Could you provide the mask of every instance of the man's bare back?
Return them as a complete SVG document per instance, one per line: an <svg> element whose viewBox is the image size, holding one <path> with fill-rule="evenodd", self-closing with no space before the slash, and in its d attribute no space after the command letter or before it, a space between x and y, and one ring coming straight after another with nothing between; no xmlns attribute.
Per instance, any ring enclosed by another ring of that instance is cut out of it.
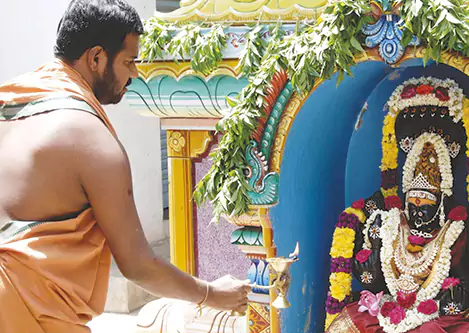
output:
<svg viewBox="0 0 469 333"><path fill-rule="evenodd" d="M83 151L94 148L86 146L90 144L90 138L96 135L93 131L108 131L97 117L86 112L71 110L59 110L29 117L25 119L8 122L0 122L0 192L0 226L11 220L30 221L46 220L59 217L81 211L88 205L89 201L82 185L80 177L80 167L87 163L92 168L99 161L83 161L78 157L86 157ZM116 143L110 142L115 148Z"/></svg>
<svg viewBox="0 0 469 333"><path fill-rule="evenodd" d="M247 309L249 286L247 281L240 281L227 277L209 283L186 274L164 260L155 256L146 240L134 202L130 166L126 152L114 133L101 104L118 103L126 92L126 86L139 75L134 61L138 56L139 36L144 30L136 11L122 0L73 0L59 27L56 49L57 61L35 72L34 80L14 85L0 85L0 106L13 107L20 103L9 99L13 90L30 104L38 101L23 91L46 95L53 91L60 95L74 93L70 97L88 105L92 110L65 108L29 116L23 119L0 121L0 228L11 230L26 222L60 220L54 223L36 224L38 233L31 229L23 236L13 233L0 239L0 305L10 302L15 303L14 309L0 308L0 332L16 333L18 325L23 325L29 317L28 332L43 332L29 328L39 324L47 333L48 318L53 318L55 327L80 326L91 316L103 310L108 276L103 276L110 263L109 248L123 275L155 295L203 304L217 309L243 311ZM55 314L37 303L49 301L52 310L55 303L62 306ZM15 312L16 322L2 322L2 315L8 315L8 311ZM61 220L67 215L82 212L83 218L71 219L71 224ZM42 287L42 294L24 287L31 284ZM17 276L16 285L7 278L8 273ZM69 252L76 262L70 264L67 260ZM53 270L54 281L50 281L48 269ZM79 274L89 277L83 285ZM2 278L12 286L2 287ZM19 279L21 272L26 268L28 273ZM21 259L7 252L20 254ZM49 87L42 90L41 82ZM71 331L68 327L59 331ZM4 265L7 258L10 265ZM62 272L67 265L67 273ZM32 280L27 280L29 272Z"/></svg>

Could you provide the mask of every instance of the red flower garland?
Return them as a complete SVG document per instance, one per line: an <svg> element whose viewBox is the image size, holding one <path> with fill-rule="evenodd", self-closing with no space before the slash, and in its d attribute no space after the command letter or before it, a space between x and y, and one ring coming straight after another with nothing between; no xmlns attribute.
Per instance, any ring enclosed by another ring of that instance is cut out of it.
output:
<svg viewBox="0 0 469 333"><path fill-rule="evenodd" d="M397 295L397 299L396 299L398 303L401 307L406 308L408 309L412 307L416 300L416 294L415 292L409 293L409 294L398 291Z"/></svg>
<svg viewBox="0 0 469 333"><path fill-rule="evenodd" d="M438 309L437 303L432 299L429 300L425 301L424 301L419 304L417 308L418 311L423 314L430 315L436 312Z"/></svg>
<svg viewBox="0 0 469 333"><path fill-rule="evenodd" d="M464 221L467 219L468 215L466 208L463 206L457 206L451 210L448 216L449 219L455 221L460 221L460 220Z"/></svg>

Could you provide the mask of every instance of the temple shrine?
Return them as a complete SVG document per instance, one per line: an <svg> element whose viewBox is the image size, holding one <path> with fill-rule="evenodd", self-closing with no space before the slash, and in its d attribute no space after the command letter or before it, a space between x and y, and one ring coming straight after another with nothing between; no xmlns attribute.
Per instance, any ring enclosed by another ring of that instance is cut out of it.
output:
<svg viewBox="0 0 469 333"><path fill-rule="evenodd" d="M468 258L467 236L469 103L467 97L469 66L469 10L465 1L413 1L237 0L181 0L181 8L171 13L156 13L146 27L160 32L144 36L145 57L138 65L140 77L133 82L126 97L133 109L149 117L158 117L167 133L170 207L171 261L180 269L208 280L229 273L241 278L249 278L254 286L247 313L226 313L162 298L146 305L139 314L137 332L191 333L202 332L269 333L352 332L465 332L469 331ZM213 205L196 205L195 201L213 201Z"/></svg>

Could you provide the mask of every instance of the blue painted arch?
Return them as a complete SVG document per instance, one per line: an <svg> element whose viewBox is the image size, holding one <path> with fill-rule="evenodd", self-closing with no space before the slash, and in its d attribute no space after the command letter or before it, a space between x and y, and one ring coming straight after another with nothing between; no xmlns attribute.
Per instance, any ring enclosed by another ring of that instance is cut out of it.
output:
<svg viewBox="0 0 469 333"><path fill-rule="evenodd" d="M340 212L358 198L369 196L380 188L381 133L383 119L385 115L384 105L395 87L412 76L429 75L439 77L452 77L468 92L469 78L462 73L446 65L431 65L423 68L420 60L412 60L407 67L393 69L380 62L366 62L358 65L353 71L354 77L347 77L337 88L335 77L325 82L310 95L296 117L289 133L283 155L280 175L279 204L271 209L270 214L279 255L286 255L291 252L298 240L301 248L300 261L292 267L292 286L288 297L293 307L281 311L281 333L302 333L323 332L325 314L324 307L328 285L329 265L329 253L334 225ZM466 191L461 185L456 191ZM368 107L363 111L366 102Z"/></svg>

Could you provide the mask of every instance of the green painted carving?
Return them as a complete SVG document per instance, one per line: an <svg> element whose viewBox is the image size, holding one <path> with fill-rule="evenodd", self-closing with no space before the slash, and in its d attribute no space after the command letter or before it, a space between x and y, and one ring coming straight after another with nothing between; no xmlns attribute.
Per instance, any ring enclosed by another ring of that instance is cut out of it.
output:
<svg viewBox="0 0 469 333"><path fill-rule="evenodd" d="M248 192L251 203L255 205L271 205L278 202L278 195L279 175L274 172L268 173L268 163L270 156L271 149L282 113L288 101L293 93L293 88L291 82L287 82L279 96L271 112L266 124L261 141L261 146L259 151L258 144L255 140L251 140L249 145L246 150L246 159L248 166L248 171L247 176L248 182L254 190Z"/></svg>
<svg viewBox="0 0 469 333"><path fill-rule="evenodd" d="M264 246L263 241L262 228L254 227L244 227L239 229L238 229L233 232L231 238L231 244L238 245L260 246Z"/></svg>
<svg viewBox="0 0 469 333"><path fill-rule="evenodd" d="M270 155L271 149L274 138L277 131L278 124L280 120L281 115L288 101L293 93L293 89L292 85L290 81L287 82L281 93L274 106L266 125L261 143L261 151L268 161Z"/></svg>
<svg viewBox="0 0 469 333"><path fill-rule="evenodd" d="M278 192L279 176L276 172L267 173L268 169L267 162L264 156L257 149L257 141L251 140L246 152L246 160L248 164L248 171L247 178L248 182L254 190L248 192L251 204L258 205L270 205L276 203L278 200Z"/></svg>
<svg viewBox="0 0 469 333"><path fill-rule="evenodd" d="M131 108L161 117L198 117L221 118L224 111L229 109L226 99L227 96L235 98L248 81L244 78L237 79L227 75L218 75L213 77L207 81L200 77L195 75L188 75L183 77L178 80L168 75L160 75L146 81L141 78L135 79L129 87L126 96Z"/></svg>

